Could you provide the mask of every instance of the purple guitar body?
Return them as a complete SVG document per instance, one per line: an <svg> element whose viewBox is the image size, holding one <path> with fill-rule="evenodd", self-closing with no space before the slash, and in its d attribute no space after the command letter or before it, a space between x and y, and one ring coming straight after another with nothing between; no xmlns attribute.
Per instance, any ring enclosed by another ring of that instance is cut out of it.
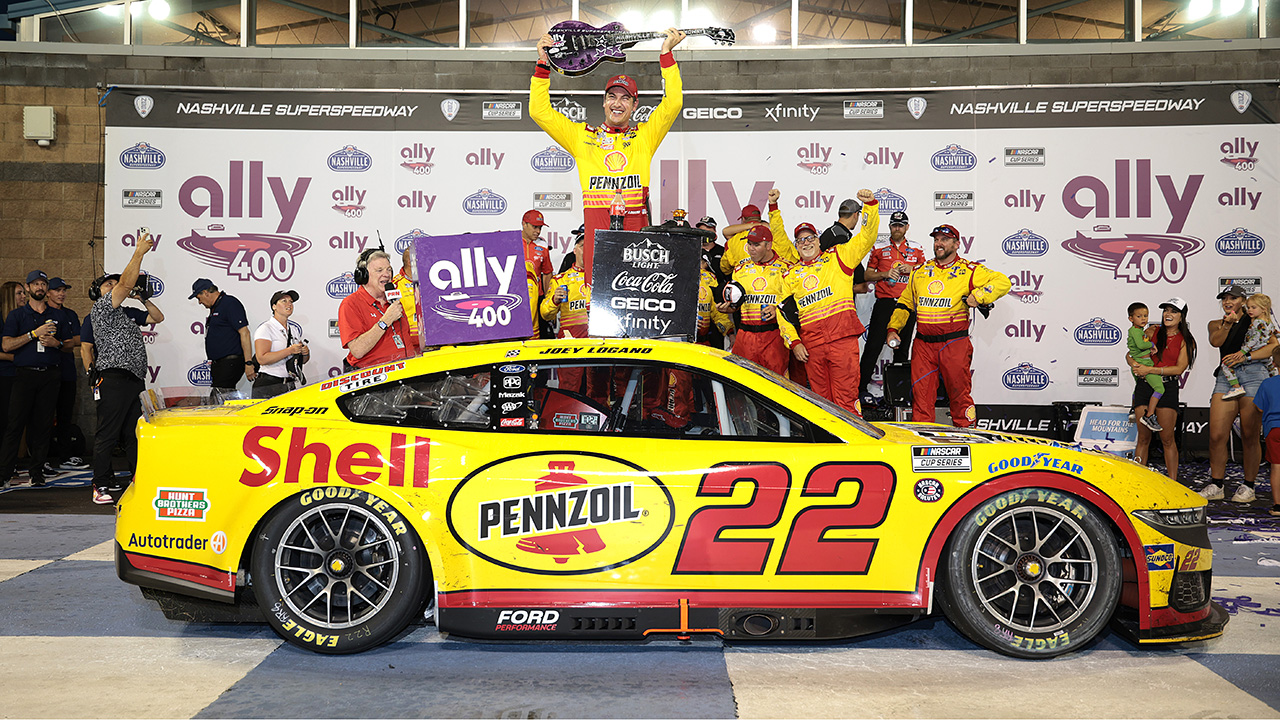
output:
<svg viewBox="0 0 1280 720"><path fill-rule="evenodd" d="M564 75L577 76L589 73L603 62L624 62L626 58L624 50L644 40L664 38L666 33L652 32L629 33L621 23L614 22L599 28L584 22L571 20L558 23L548 31L557 44L548 49L548 57L553 68ZM688 35L704 35L721 44L732 44L735 40L734 31L722 28L681 30Z"/></svg>

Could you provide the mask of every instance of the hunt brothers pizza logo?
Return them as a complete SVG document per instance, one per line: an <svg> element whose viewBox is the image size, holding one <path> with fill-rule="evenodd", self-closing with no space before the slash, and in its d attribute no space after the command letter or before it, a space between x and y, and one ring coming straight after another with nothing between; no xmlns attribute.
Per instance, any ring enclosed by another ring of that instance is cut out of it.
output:
<svg viewBox="0 0 1280 720"><path fill-rule="evenodd" d="M536 453L501 460L484 466L462 481L450 498L447 513L449 527L455 538L472 552L500 566L519 571L551 575L585 574L625 565L647 555L665 539L673 525L672 499L666 487L643 469L608 456L586 453Z"/></svg>
<svg viewBox="0 0 1280 720"><path fill-rule="evenodd" d="M158 488L152 504L156 511L156 520L204 521L210 506L207 489L198 489Z"/></svg>

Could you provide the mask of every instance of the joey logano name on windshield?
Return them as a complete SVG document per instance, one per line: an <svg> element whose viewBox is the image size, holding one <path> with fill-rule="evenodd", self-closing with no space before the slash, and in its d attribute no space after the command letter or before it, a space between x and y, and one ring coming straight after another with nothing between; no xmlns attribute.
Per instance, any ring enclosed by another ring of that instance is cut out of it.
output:
<svg viewBox="0 0 1280 720"><path fill-rule="evenodd" d="M632 482L588 488L580 488L481 503L479 507L479 540L487 540L496 529L502 538L515 537L542 532L607 524L640 518L643 509L634 508L634 491Z"/></svg>

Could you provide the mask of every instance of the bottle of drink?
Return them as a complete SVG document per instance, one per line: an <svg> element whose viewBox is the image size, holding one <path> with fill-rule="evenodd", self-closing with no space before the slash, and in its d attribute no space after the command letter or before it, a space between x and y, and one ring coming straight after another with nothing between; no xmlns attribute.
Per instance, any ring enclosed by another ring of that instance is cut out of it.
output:
<svg viewBox="0 0 1280 720"><path fill-rule="evenodd" d="M610 209L610 230L622 230L624 227L624 220L626 205L622 190L618 188L612 201Z"/></svg>

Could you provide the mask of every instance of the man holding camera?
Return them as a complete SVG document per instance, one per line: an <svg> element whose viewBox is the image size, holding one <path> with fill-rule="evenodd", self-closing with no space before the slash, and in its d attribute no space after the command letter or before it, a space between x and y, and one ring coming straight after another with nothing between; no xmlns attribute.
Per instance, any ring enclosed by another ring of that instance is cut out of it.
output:
<svg viewBox="0 0 1280 720"><path fill-rule="evenodd" d="M20 443L25 430L32 462L30 473L32 487L44 486L44 469L54 422L60 383L61 349L71 336L71 328L60 312L47 305L48 279L44 272L35 269L27 275L27 305L16 308L4 319L2 346L4 352L13 354L16 369L4 438L0 446L0 477L7 484L15 469Z"/></svg>
<svg viewBox="0 0 1280 720"><path fill-rule="evenodd" d="M136 286L143 258L155 243L148 232L140 232L136 248L130 261L120 276L106 275L94 282L98 296L89 312L95 339L95 366L99 377L93 389L97 403L97 420L93 456L93 503L110 505L124 489L124 484L116 479L112 467L112 452L117 442L122 444L130 479L137 463L137 442L135 433L121 429L134 427L141 414L140 393L144 390L147 371L147 355L139 322L121 304L131 296L143 299L149 315L164 318L144 293L139 294Z"/></svg>

